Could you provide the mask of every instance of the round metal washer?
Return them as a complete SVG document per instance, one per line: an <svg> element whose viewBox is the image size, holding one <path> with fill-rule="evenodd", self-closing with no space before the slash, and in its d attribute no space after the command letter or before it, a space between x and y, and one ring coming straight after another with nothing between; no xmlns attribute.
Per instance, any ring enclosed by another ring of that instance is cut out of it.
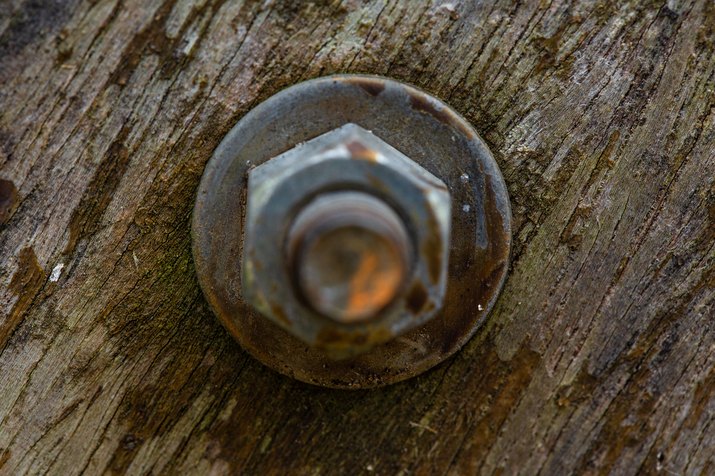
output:
<svg viewBox="0 0 715 476"><path fill-rule="evenodd" d="M274 95L246 114L226 136L207 165L199 187L192 223L193 255L200 284L211 307L224 325L246 350L263 363L284 374L305 382L334 388L363 388L384 385L410 378L442 362L465 344L483 322L496 300L507 273L511 241L511 217L507 189L495 160L482 140L465 119L437 99L414 87L381 77L360 75L340 75L320 78L295 85ZM247 171L303 142L350 122L369 130L444 181L452 196L452 224L447 293L442 312L424 325L356 357L344 360L333 360L318 350L308 346L255 311L241 296L242 229L246 197Z"/></svg>

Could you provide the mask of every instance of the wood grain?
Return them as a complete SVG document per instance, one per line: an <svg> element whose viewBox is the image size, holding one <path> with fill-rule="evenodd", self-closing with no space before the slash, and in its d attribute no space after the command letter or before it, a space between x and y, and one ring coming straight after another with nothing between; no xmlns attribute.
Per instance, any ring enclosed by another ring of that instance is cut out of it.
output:
<svg viewBox="0 0 715 476"><path fill-rule="evenodd" d="M0 299L0 474L186 473L191 474L636 474L714 474L715 461L715 5L712 1L537 1L431 2L148 0L0 0ZM338 72L376 73L415 84L455 106L485 138L504 173L511 196L515 224L513 264L505 289L485 328L454 358L419 378L380 390L347 392L319 389L282 378L247 356L214 319L197 285L190 253L190 215L203 166L225 133L251 108L280 89L301 80Z"/></svg>

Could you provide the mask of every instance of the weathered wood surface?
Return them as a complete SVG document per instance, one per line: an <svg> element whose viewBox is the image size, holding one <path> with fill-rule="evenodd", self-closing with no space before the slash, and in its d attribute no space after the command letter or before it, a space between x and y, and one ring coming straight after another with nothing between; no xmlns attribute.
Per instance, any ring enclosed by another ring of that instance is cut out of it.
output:
<svg viewBox="0 0 715 476"><path fill-rule="evenodd" d="M333 474L609 473L715 474L715 4L710 0L680 1L360 2L173 0L0 0L0 399L0 474L152 473ZM225 133L254 105L289 84L333 72L374 72L414 83L452 104L476 126L494 152L510 188L515 224L513 265L503 293L485 328L455 358L415 380L374 391L346 392L319 389L283 378L248 357L213 318L197 285L190 253L190 214L202 168Z"/></svg>

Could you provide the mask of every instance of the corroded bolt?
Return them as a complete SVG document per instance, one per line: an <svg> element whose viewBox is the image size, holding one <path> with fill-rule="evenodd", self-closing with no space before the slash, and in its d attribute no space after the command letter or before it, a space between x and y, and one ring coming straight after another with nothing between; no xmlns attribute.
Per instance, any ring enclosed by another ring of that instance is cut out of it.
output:
<svg viewBox="0 0 715 476"><path fill-rule="evenodd" d="M339 322L348 324L375 318L403 289L411 268L412 243L403 221L389 205L373 196L363 192L344 191L329 193L318 197L300 212L289 231L287 247L288 263L292 270L294 286L310 306L316 311Z"/></svg>
<svg viewBox="0 0 715 476"><path fill-rule="evenodd" d="M511 220L508 193L496 161L478 133L452 108L424 91L397 81L368 75L337 75L306 81L280 91L245 114L220 143L206 166L197 194L192 221L192 250L199 282L212 310L245 350L271 368L301 381L330 387L361 388L383 385L409 378L438 364L460 349L479 328L494 305L507 274L511 241Z"/></svg>
<svg viewBox="0 0 715 476"><path fill-rule="evenodd" d="M262 314L311 346L324 349L334 356L349 356L368 350L426 322L442 307L446 288L451 206L449 192L443 182L383 140L354 124L346 124L267 161L249 172L242 280L244 296Z"/></svg>

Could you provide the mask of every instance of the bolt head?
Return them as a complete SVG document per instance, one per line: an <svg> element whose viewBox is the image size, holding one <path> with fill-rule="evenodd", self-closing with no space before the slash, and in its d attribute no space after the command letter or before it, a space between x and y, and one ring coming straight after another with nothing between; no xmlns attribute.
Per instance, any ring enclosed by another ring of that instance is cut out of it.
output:
<svg viewBox="0 0 715 476"><path fill-rule="evenodd" d="M345 357L365 351L425 323L442 307L446 289L450 233L451 205L450 194L442 181L381 139L355 124L346 124L289 150L249 171L244 243L242 287L245 299L265 316L311 346L323 349L332 357Z"/></svg>

